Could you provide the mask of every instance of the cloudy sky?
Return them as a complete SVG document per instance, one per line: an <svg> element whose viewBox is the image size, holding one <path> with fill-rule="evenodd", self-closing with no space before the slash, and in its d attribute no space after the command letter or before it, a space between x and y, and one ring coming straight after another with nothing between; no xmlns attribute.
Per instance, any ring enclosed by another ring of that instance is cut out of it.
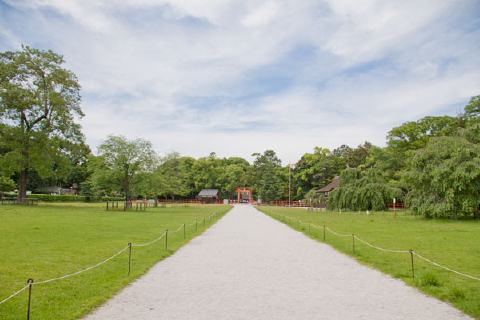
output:
<svg viewBox="0 0 480 320"><path fill-rule="evenodd" d="M108 134L121 134L131 138L142 137L151 140L159 154L176 151L186 155L200 156L215 152L220 156L240 155L249 158L249 154L270 148L275 150L285 163L294 161L317 146L332 148L344 143L354 146L366 140L379 145L384 145L387 131L403 122L430 115L459 113L471 96L480 94L480 2L476 0L383 0L286 0L280 1L212 0L0 0L0 51L18 49L23 44L55 51L64 55L68 67L77 74L82 85L83 109L86 115L82 122L87 141L95 148Z"/></svg>

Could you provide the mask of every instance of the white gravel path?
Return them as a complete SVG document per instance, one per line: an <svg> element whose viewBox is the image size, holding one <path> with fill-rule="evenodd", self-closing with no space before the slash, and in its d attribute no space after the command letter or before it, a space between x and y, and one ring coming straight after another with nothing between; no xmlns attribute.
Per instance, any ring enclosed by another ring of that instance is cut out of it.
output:
<svg viewBox="0 0 480 320"><path fill-rule="evenodd" d="M175 254L154 266L148 273L130 285L86 318L90 320L97 319L193 319L197 320L234 319L382 319L470 319L448 304L426 296L399 281L367 267L323 244L315 241L261 213L251 206L238 205L202 235L194 239Z"/></svg>

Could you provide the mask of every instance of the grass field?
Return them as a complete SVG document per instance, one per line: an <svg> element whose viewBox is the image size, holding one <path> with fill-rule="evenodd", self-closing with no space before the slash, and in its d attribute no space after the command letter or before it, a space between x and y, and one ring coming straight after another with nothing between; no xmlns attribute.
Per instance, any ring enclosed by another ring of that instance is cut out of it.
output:
<svg viewBox="0 0 480 320"><path fill-rule="evenodd" d="M323 242L323 224L340 233L353 234L377 246L399 250L407 250L412 249L433 261L476 277L480 277L480 221L429 220L407 214L401 214L394 218L389 212L369 214L360 213L316 212L301 209L270 207L257 207L263 212L318 240ZM369 247L355 240L355 255L352 249L352 237L338 237L326 231L326 238L325 242L342 252L355 257L359 261L400 279L428 294L450 303L468 314L480 319L480 281L472 280L438 268L416 258L415 263L415 281L412 277L410 255L403 253L387 253ZM318 226L320 230L308 226L308 224ZM305 224L297 224L299 219ZM287 219L281 217L291 217Z"/></svg>
<svg viewBox="0 0 480 320"><path fill-rule="evenodd" d="M167 229L171 230L168 237L168 251L166 251L164 239L146 247L133 247L131 273L128 277L128 250L100 267L70 278L50 283L33 286L32 301L32 319L77 319L105 301L121 288L145 272L156 262L172 254L174 251L207 228L215 220L207 221L203 227L203 218L216 212L218 218L228 211L230 207L221 205L210 205L186 207L182 206L162 208L150 208L145 212L105 211L104 204L42 204L38 206L0 206L0 301L25 285L28 278L39 281L64 275L91 266L111 256L126 246L128 242L137 243L147 242L161 235ZM0 306L0 319L22 319L26 317L27 295L25 291ZM184 223L189 224L194 223L198 217L198 231L195 233L195 225L186 225L186 240L182 229L175 233L171 232Z"/></svg>

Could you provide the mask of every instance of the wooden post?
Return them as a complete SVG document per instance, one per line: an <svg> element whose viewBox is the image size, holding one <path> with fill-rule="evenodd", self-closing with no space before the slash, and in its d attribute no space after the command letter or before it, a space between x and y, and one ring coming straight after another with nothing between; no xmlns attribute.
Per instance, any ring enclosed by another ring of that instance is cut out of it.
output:
<svg viewBox="0 0 480 320"><path fill-rule="evenodd" d="M166 229L165 238L165 249L167 252L168 248L168 229Z"/></svg>
<svg viewBox="0 0 480 320"><path fill-rule="evenodd" d="M324 223L323 228L323 239L325 242L326 238L326 227Z"/></svg>
<svg viewBox="0 0 480 320"><path fill-rule="evenodd" d="M131 269L131 263L132 247L132 243L130 242L128 243L129 253L128 268L128 276L130 275Z"/></svg>
<svg viewBox="0 0 480 320"><path fill-rule="evenodd" d="M393 198L393 204L394 218L396 218L396 198Z"/></svg>
<svg viewBox="0 0 480 320"><path fill-rule="evenodd" d="M184 222L183 227L183 231L184 239L186 239L186 225Z"/></svg>
<svg viewBox="0 0 480 320"><path fill-rule="evenodd" d="M355 236L356 235L352 234L352 249L354 255L355 253Z"/></svg>
<svg viewBox="0 0 480 320"><path fill-rule="evenodd" d="M27 280L28 288L28 297L27 314L27 320L30 320L31 308L32 291L32 287L34 280L31 278Z"/></svg>
<svg viewBox="0 0 480 320"><path fill-rule="evenodd" d="M414 281L415 277L414 262L413 250L411 249L410 248L409 253L410 251L411 263L412 278Z"/></svg>

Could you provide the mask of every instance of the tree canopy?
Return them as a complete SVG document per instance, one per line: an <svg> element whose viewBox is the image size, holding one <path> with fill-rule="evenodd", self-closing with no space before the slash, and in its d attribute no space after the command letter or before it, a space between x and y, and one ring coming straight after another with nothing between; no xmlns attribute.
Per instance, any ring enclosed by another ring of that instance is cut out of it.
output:
<svg viewBox="0 0 480 320"><path fill-rule="evenodd" d="M0 158L3 167L18 175L19 201L25 201L29 173L33 170L41 177L50 177L56 175L68 175L69 156L74 153L77 145L83 145L84 138L80 131L80 126L76 123L76 119L83 116L80 106L80 86L74 73L62 67L64 63L63 57L51 51L44 51L23 46L21 51L8 51L0 53L0 119L2 127L0 131L3 151Z"/></svg>

